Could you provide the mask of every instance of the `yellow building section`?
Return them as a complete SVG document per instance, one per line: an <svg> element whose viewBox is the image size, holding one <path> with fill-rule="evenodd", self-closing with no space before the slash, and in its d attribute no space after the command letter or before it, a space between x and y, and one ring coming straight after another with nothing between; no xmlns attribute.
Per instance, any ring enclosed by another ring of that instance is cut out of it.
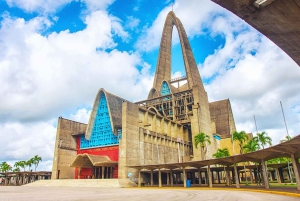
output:
<svg viewBox="0 0 300 201"><path fill-rule="evenodd" d="M231 156L235 155L240 154L240 149L239 142L235 141L233 144L231 138L223 138L225 139L221 139L220 142L220 149L228 148L227 149L229 150L230 156Z"/></svg>
<svg viewBox="0 0 300 201"><path fill-rule="evenodd" d="M220 149L228 148L227 149L229 150L230 156L236 155L240 154L240 148L239 143L238 141L234 141L234 143L232 143L232 139L230 138L225 138L220 140ZM253 134L251 133L247 133L248 137L248 141L252 139L253 138ZM244 146L246 144L248 143L246 141L243 145Z"/></svg>

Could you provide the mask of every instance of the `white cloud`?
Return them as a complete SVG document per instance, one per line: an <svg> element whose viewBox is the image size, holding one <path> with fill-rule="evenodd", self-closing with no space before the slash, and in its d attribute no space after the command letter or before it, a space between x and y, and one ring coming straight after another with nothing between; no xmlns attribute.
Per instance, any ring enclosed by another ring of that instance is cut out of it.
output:
<svg viewBox="0 0 300 201"><path fill-rule="evenodd" d="M264 36L260 36L257 32L250 29L247 31L242 31L233 39L233 33L237 30L229 30L227 25L224 32L226 40L224 47L217 50L214 54L207 57L204 63L200 65L200 74L211 82L205 86L208 94L210 101L220 100L221 99L230 98L237 129L255 133L254 115L255 115L259 132L263 131L267 131L272 138L274 143L278 143L286 134L285 128L279 102L282 101L285 106L289 131L292 136L299 134L299 115L300 95L296 92L300 87L298 80L300 76L300 71L296 63L289 58L286 54ZM230 64L229 60L234 60L234 68L226 69ZM251 51L257 52L251 55Z"/></svg>
<svg viewBox="0 0 300 201"><path fill-rule="evenodd" d="M210 17L215 13L220 12L220 7L208 0L202 0L201 4L198 0L191 0L187 1L183 0L177 0L173 6L173 10L175 14L180 20L184 26L188 36L193 37L194 35L202 33L202 28ZM135 45L138 50L143 51L150 51L154 49L159 47L162 32L165 20L168 13L172 10L172 6L170 5L162 10L158 15L150 27L146 27L143 33ZM173 40L176 44L178 41L178 37L176 33L173 37Z"/></svg>
<svg viewBox="0 0 300 201"><path fill-rule="evenodd" d="M29 13L34 12L36 12L43 15L46 14L51 13L55 13L61 9L64 6L72 2L81 2L86 5L88 11L91 12L98 10L105 10L108 6L114 2L114 0L62 0L13 0L5 0L9 7L17 7Z"/></svg>
<svg viewBox="0 0 300 201"><path fill-rule="evenodd" d="M37 0L6 0L6 3L11 7L17 7L22 9L27 12L39 12L43 13L50 12L54 12L59 9L63 6L71 2L73 0L54 0L56 1L50 0L43 0L45 1Z"/></svg>
<svg viewBox="0 0 300 201"><path fill-rule="evenodd" d="M139 24L140 22L140 20L139 19L132 16L128 16L127 19L126 24L125 22L125 27L131 30L135 30Z"/></svg>
<svg viewBox="0 0 300 201"><path fill-rule="evenodd" d="M72 33L67 30L58 33L54 32L45 37L39 33L44 28L52 25L47 18L37 17L27 21L21 18L13 18L6 16L2 22L0 30L0 103L0 119L1 123L0 136L1 140L0 159L9 161L18 160L27 160L37 154L44 157L40 167L48 169L52 164L53 151L56 129L52 119L62 116L86 123L89 116L89 109L93 102L97 92L101 87L112 93L130 100L140 100L145 98L152 84L153 75L149 72L150 66L141 60L138 54L119 51L115 49L111 51L116 45L113 38L117 36L126 39L128 33L124 31L118 19L102 11L96 11L86 17L85 22L87 26L84 30Z"/></svg>
<svg viewBox="0 0 300 201"><path fill-rule="evenodd" d="M1 87L0 92L1 98L0 113L0 118L4 120L15 119L27 121L34 121L40 119L41 117L46 119L50 117L63 115L62 112L67 108L71 110L79 105L90 105L96 93L100 87L131 100L142 99L145 97L145 89L149 88L148 83L144 81L152 78L147 66L140 60L139 56L133 53L123 52L116 50L109 52L108 50L116 46L112 38L116 35L123 37L126 35L119 22L107 15L105 12L97 11L88 16L85 21L87 25L86 29L70 34L68 30L57 33L52 33L47 37L43 36L38 33L39 28L45 26L44 21L39 18L35 18L26 23L23 19L14 19L8 18L4 20L3 25L0 30L1 45L0 66L0 81ZM142 70L137 70L138 65ZM117 26L118 31L114 31Z"/></svg>
<svg viewBox="0 0 300 201"><path fill-rule="evenodd" d="M56 122L56 120L49 120L47 121L31 123L0 123L1 130L0 134L1 140L0 153L1 151L0 161L9 161L13 165L15 161L28 160L38 154L42 158L44 162L51 161L54 153L54 145L56 129L54 125Z"/></svg>
<svg viewBox="0 0 300 201"><path fill-rule="evenodd" d="M70 119L78 122L87 124L90 116L91 110L87 110L86 108L81 108L83 109L79 109L75 114L71 114L70 117L66 118L69 119Z"/></svg>
<svg viewBox="0 0 300 201"><path fill-rule="evenodd" d="M113 0L80 0L85 3L89 11L90 11L103 10L107 8L108 6L109 5L113 3L115 1Z"/></svg>

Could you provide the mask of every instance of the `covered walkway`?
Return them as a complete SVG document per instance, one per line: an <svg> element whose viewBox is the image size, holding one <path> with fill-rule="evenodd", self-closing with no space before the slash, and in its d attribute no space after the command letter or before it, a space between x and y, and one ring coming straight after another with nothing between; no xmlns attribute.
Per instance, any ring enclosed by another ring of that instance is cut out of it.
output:
<svg viewBox="0 0 300 201"><path fill-rule="evenodd" d="M80 154L76 156L76 157L70 166L71 167L75 167L79 168L78 173L78 178L80 178L81 168L92 168L92 177L96 179L101 179L114 178L114 173L115 169L114 167L118 165L118 161L113 161L107 156L101 156L84 153L85 154Z"/></svg>
<svg viewBox="0 0 300 201"><path fill-rule="evenodd" d="M0 185L1 185L1 181L3 178L3 183L2 185L9 186L16 186L23 185L34 182L38 180L46 180L51 179L51 172L47 171L32 172L30 171L26 171L22 172L10 172L0 173Z"/></svg>
<svg viewBox="0 0 300 201"><path fill-rule="evenodd" d="M286 142L261 150L255 152L228 157L224 158L204 160L202 161L193 161L181 163L176 163L162 164L130 166L130 168L134 168L139 170L138 186L141 186L142 181L141 178L141 174L150 174L150 184L152 187L154 179L153 175L157 171L158 186L162 188L162 178L166 179L166 185L172 186L182 178L183 186L187 187L187 180L191 180L192 183L196 184L196 174L198 179L198 184L202 185L203 184L212 187L212 186L216 176L219 184L220 182L220 176L219 172L224 172L226 184L228 186L235 182L236 188L240 188L240 175L242 168L244 172L244 163L251 162L258 165L249 165L245 166L251 176L250 179L253 178L263 185L266 189L270 189L269 180L270 175L272 179L277 176L278 183L283 182L283 170L288 164L271 164L267 166L265 161L276 158L283 157L291 158L293 171L296 181L298 192L300 189L299 165L300 151L300 134L292 139ZM268 168L272 168L272 171L268 172ZM213 174L213 172L218 172L217 174ZM161 177L163 173L165 177ZM245 171L245 177L247 175Z"/></svg>

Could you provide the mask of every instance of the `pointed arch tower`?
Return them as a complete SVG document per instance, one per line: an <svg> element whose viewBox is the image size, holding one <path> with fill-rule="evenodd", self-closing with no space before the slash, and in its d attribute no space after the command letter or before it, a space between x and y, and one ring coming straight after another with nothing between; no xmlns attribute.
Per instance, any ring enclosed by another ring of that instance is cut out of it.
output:
<svg viewBox="0 0 300 201"><path fill-rule="evenodd" d="M155 76L153 86L149 93L147 100L138 102L138 104L145 106L148 108L156 108L156 111L161 115L167 118L180 123L189 128L189 134L188 139L191 143L192 151L191 149L192 160L201 160L200 148L196 149L194 146L194 136L202 132L208 135L212 138L212 125L210 115L208 98L202 82L188 38L184 28L180 20L176 16L172 10L167 15L162 34ZM185 70L186 72L186 77L178 78L171 81L171 59L172 37L173 26L177 28L181 46ZM206 156L210 157L215 151L217 147L213 145L208 147ZM183 80L186 83L180 86L180 84Z"/></svg>

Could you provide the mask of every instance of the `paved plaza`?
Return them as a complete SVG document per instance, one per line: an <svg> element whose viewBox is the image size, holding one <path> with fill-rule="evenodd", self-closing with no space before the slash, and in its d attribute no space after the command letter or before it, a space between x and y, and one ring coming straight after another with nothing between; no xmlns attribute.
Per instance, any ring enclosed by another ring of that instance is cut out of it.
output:
<svg viewBox="0 0 300 201"><path fill-rule="evenodd" d="M4 187L0 187L0 201L28 201L26 200L35 201L48 201L52 200L67 201L82 201L80 200L89 201L93 200L132 201L148 200L155 201L166 201L170 200L175 201L184 200L189 201L200 200L211 201L209 200L218 201L237 201L241 200L262 201L293 201L300 200L300 198L282 195L247 191L227 190L214 190L191 188L171 188L169 189L165 188L161 189L157 188L102 188L52 187L45 187L8 186Z"/></svg>

